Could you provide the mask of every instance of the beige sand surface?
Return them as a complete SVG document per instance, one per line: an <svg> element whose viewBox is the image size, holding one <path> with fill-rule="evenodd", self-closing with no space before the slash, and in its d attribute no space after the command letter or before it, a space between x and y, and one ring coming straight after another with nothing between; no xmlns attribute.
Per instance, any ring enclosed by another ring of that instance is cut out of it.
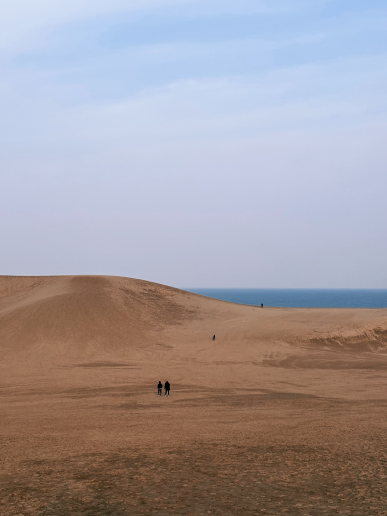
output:
<svg viewBox="0 0 387 516"><path fill-rule="evenodd" d="M124 278L79 276L75 277L0 277L0 516L137 515L242 515L387 514L387 310L261 308L230 304L148 282ZM171 381L171 398L157 397L157 381Z"/></svg>

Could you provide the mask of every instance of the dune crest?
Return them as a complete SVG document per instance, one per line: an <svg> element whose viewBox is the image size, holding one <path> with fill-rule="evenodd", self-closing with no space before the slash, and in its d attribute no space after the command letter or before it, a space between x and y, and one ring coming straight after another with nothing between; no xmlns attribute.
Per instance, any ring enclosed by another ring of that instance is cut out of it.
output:
<svg viewBox="0 0 387 516"><path fill-rule="evenodd" d="M146 345L151 340L150 333L165 326L178 323L191 315L179 299L184 297L184 293L168 287L164 287L144 281L110 277L82 276L62 277L0 277L0 353L4 360L20 359L28 356L29 361L54 360L63 361L92 358L105 353L121 355L129 350Z"/></svg>

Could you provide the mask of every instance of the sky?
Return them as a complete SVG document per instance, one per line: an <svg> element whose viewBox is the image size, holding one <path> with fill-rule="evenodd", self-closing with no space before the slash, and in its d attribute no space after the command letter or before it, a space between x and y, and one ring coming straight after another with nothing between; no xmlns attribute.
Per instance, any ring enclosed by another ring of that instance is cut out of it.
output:
<svg viewBox="0 0 387 516"><path fill-rule="evenodd" d="M387 3L383 0L69 0L0 0L0 275L106 274L139 278L183 288L387 288Z"/></svg>

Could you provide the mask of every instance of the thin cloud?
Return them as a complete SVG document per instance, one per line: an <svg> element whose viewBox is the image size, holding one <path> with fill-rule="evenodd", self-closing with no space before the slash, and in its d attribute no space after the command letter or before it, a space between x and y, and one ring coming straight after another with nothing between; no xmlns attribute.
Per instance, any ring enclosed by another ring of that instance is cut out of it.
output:
<svg viewBox="0 0 387 516"><path fill-rule="evenodd" d="M3 252L3 273L33 274L90 272L130 275L177 285L258 286L288 286L386 286L387 239L385 235L386 154L384 141L387 128L387 50L382 29L384 20L363 11L348 17L321 18L323 1L165 1L133 2L113 1L25 2L18 0L0 7L0 44L9 49L1 54L0 112L0 183L1 239ZM109 28L112 34L121 19L138 22L140 38L123 39L120 48L103 44L99 35ZM157 34L142 33L141 20L151 14L156 21ZM240 18L239 32L232 33L234 16L223 16L219 13L252 13L251 17ZM201 23L205 17L207 32L214 24L222 28L211 38L201 38ZM189 18L190 35L176 29L183 17ZM247 36L243 30L247 19L252 18Z"/></svg>
<svg viewBox="0 0 387 516"><path fill-rule="evenodd" d="M115 17L119 20L124 15L191 16L214 16L224 14L240 15L245 14L269 14L299 11L308 4L302 1L266 0L241 0L237 3L232 0L217 0L210 2L203 0L70 0L64 2L56 2L52 0L37 0L33 2L26 0L15 0L11 2L3 2L0 6L0 52L7 53L13 53L32 46L40 47L42 36L58 27L68 23L72 23L104 16Z"/></svg>

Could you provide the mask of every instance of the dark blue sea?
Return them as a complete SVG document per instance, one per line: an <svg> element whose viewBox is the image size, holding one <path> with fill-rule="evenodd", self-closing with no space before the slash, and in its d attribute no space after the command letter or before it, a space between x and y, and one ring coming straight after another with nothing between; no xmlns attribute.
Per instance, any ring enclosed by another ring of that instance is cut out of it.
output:
<svg viewBox="0 0 387 516"><path fill-rule="evenodd" d="M387 289L205 289L185 289L191 292L205 296L235 303L259 306L262 302L265 306L280 307L296 307L315 308L320 307L343 308L387 308Z"/></svg>

